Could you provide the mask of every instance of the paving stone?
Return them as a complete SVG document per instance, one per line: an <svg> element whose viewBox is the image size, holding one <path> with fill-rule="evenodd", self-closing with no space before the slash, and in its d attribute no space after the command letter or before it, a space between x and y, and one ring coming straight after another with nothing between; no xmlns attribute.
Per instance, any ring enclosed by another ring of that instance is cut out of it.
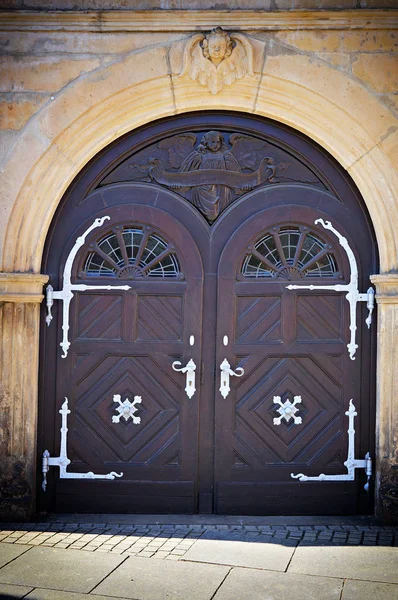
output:
<svg viewBox="0 0 398 600"><path fill-rule="evenodd" d="M208 533L194 544L184 555L183 560L264 569L280 571L285 570L295 549L295 543L288 540L278 540L270 539L266 536L247 536L245 541L241 541L240 536L232 533L223 535L220 533L212 535Z"/></svg>
<svg viewBox="0 0 398 600"><path fill-rule="evenodd" d="M137 600L164 600L169 598L173 600L210 600L230 569L224 566L206 565L168 561L152 560L137 558L129 558L98 586L93 592L100 595L110 594Z"/></svg>
<svg viewBox="0 0 398 600"><path fill-rule="evenodd" d="M289 567L288 572L294 573L343 578L386 582L391 583L398 583L398 550L386 547L344 546L322 546L322 552L315 546L300 546L296 550Z"/></svg>
<svg viewBox="0 0 398 600"><path fill-rule="evenodd" d="M0 567L2 567L8 563L12 561L30 549L30 546L17 546L8 544L0 543Z"/></svg>
<svg viewBox="0 0 398 600"><path fill-rule="evenodd" d="M229 575L215 595L214 600L231 600L231 598L257 600L339 600L343 581L338 579L314 577L267 571L260 571L237 568L233 568Z"/></svg>
<svg viewBox="0 0 398 600"><path fill-rule="evenodd" d="M349 580L345 583L341 600L398 600L398 585L383 583L373 582L355 581Z"/></svg>
<svg viewBox="0 0 398 600"><path fill-rule="evenodd" d="M25 597L32 589L32 587L28 587L15 585L2 584L0 588L0 599L5 600L17 600Z"/></svg>
<svg viewBox="0 0 398 600"><path fill-rule="evenodd" d="M123 561L123 557L111 555L103 556L97 554L77 550L73 552L63 549L33 547L0 570L0 582L5 583L48 588L59 590L87 593Z"/></svg>
<svg viewBox="0 0 398 600"><path fill-rule="evenodd" d="M78 593L67 592L36 588L36 589L29 594L25 598L29 600L115 600L112 598L90 594L89 596Z"/></svg>

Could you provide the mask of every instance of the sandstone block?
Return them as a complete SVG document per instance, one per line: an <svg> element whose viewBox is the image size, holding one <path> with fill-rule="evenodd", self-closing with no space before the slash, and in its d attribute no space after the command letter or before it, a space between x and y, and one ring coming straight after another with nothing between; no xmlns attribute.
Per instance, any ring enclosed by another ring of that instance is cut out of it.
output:
<svg viewBox="0 0 398 600"><path fill-rule="evenodd" d="M7 97L3 96L0 96L0 128L4 129L17 130L21 129L33 114L49 99L49 95L41 94L7 94Z"/></svg>
<svg viewBox="0 0 398 600"><path fill-rule="evenodd" d="M377 92L383 92L385 93L398 91L398 55L377 54L373 55L363 54L358 54L352 68L354 75L372 87Z"/></svg>
<svg viewBox="0 0 398 600"><path fill-rule="evenodd" d="M343 118L347 128L350 121L354 125L353 119L366 124L358 140L362 148L366 151L375 143L379 142L381 137L389 127L396 126L396 120L391 112L382 105L378 100L365 91L364 87L343 73L326 65L302 55L269 56L265 63L263 74L281 79L292 84L296 83L301 87L297 88L297 103L306 102L306 89L318 95L319 101L314 96L312 100L314 113L318 110L318 105L327 100L327 105L324 110L324 120L333 122L336 118L335 114L340 114L336 122L340 122ZM345 154L350 153L354 145L354 138L349 143L345 142L347 147ZM263 80L262 88L268 85Z"/></svg>
<svg viewBox="0 0 398 600"><path fill-rule="evenodd" d="M23 91L48 92L55 92L63 87L67 84L81 75L99 67L101 63L100 59L69 60L61 59L53 56L46 60L44 59L20 57L3 57L0 69L0 91L10 92Z"/></svg>
<svg viewBox="0 0 398 600"><path fill-rule="evenodd" d="M326 31L281 31L276 34L276 38L283 43L307 52L367 52L382 51L387 52L396 51L398 46L398 37L396 32L382 31Z"/></svg>

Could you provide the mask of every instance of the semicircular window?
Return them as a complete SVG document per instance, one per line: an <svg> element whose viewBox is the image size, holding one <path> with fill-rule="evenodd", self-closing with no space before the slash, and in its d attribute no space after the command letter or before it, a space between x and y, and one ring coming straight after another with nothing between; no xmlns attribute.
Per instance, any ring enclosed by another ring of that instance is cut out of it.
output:
<svg viewBox="0 0 398 600"><path fill-rule="evenodd" d="M249 252L243 262L241 273L244 278L278 278L290 280L313 277L319 278L324 277L335 278L340 275L335 257L332 251L332 246L323 241L307 227L291 226L275 227L249 248Z"/></svg>
<svg viewBox="0 0 398 600"><path fill-rule="evenodd" d="M124 279L153 278L181 278L180 265L174 247L152 230L142 227L134 226L132 227L116 227L113 231L96 242L90 243L90 251L85 260L82 275L87 276L116 277Z"/></svg>

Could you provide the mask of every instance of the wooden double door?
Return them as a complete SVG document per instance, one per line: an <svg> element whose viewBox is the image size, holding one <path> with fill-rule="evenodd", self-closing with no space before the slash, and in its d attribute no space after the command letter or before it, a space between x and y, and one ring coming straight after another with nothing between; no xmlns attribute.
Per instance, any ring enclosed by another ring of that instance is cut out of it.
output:
<svg viewBox="0 0 398 600"><path fill-rule="evenodd" d="M252 189L226 205L211 223L193 202L155 182L119 181L90 190L83 201L63 204L46 247L45 266L55 290L65 285L65 266L71 265L71 282L78 286L69 305L68 340L71 344L61 357L66 315L61 302L54 300L52 325L44 329L41 355L42 397L40 408L39 450L48 449L53 457L60 453L61 404L68 398L67 450L70 473L124 474L111 480L60 478L56 468L49 468L47 492L40 492L40 508L56 511L174 513L214 512L228 514L350 514L370 511L370 498L363 490L365 475L357 471L355 481L299 481L290 476L301 472L311 476L346 473L349 399L356 405L355 451L360 459L373 446L373 362L371 334L364 327L365 310L358 304L355 361L350 358L346 345L350 340L350 307L343 291L315 288L322 285L348 284L353 266L335 235L317 220L329 221L347 240L358 262L359 284L364 292L375 261L366 219L359 205L341 202L335 193L304 182L284 182ZM68 259L77 239L85 237L72 262ZM312 285L314 289L289 289L288 285ZM86 234L97 218L99 224ZM201 185L207 194L212 187Z"/></svg>

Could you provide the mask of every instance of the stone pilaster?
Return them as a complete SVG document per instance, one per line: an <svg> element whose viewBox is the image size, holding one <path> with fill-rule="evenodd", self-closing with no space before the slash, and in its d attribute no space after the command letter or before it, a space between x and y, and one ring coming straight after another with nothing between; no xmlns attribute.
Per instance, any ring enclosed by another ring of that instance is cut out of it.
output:
<svg viewBox="0 0 398 600"><path fill-rule="evenodd" d="M377 500L377 514L389 523L398 523L398 274L390 274L373 275L371 279L376 287L376 298L378 309L377 394L376 451L378 460L377 471L377 488L379 492Z"/></svg>
<svg viewBox="0 0 398 600"><path fill-rule="evenodd" d="M42 288L49 277L41 275L22 273L0 273L0 511L1 519L14 521L18 520L29 519L34 509L36 466L37 398L38 392L39 318L39 304L43 299Z"/></svg>

